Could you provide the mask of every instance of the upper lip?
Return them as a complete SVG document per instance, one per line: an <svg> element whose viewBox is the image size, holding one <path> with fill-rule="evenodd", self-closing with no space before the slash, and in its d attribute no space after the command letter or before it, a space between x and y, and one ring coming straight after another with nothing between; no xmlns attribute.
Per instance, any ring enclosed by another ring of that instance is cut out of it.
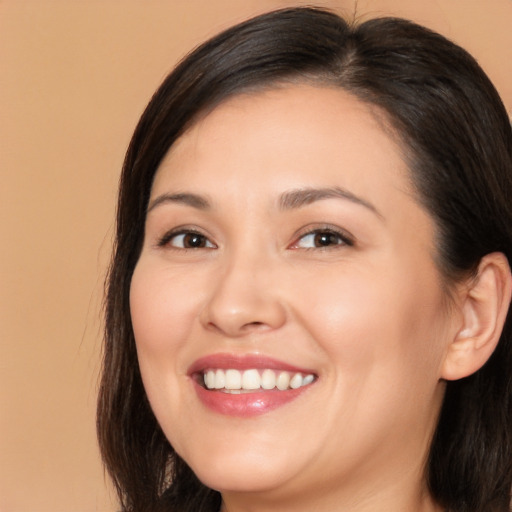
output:
<svg viewBox="0 0 512 512"><path fill-rule="evenodd" d="M287 371L295 373L312 374L317 374L310 369L299 367L267 356L255 354L243 354L217 353L202 357L193 362L188 370L188 374L191 375L202 372L208 369L235 369L239 370L258 369L266 369Z"/></svg>

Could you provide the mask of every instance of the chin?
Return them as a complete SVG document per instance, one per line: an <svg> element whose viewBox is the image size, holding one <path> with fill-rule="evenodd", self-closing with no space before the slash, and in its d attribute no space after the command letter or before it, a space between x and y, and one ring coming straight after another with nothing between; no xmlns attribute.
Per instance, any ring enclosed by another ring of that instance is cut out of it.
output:
<svg viewBox="0 0 512 512"><path fill-rule="evenodd" d="M251 452L223 453L203 456L198 460L192 460L187 462L200 481L208 487L223 492L262 492L269 491L279 486L292 477L290 471L293 467L287 459L279 460L280 458L273 457L259 450L255 450Z"/></svg>

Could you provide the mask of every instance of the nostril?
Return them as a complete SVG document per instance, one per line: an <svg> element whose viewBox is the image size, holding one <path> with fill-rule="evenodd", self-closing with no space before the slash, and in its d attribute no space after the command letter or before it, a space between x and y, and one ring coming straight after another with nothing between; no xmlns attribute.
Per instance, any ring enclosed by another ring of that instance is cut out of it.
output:
<svg viewBox="0 0 512 512"><path fill-rule="evenodd" d="M242 331L259 330L270 328L270 326L264 322L258 321L253 321L255 322L250 322L243 325L241 328Z"/></svg>

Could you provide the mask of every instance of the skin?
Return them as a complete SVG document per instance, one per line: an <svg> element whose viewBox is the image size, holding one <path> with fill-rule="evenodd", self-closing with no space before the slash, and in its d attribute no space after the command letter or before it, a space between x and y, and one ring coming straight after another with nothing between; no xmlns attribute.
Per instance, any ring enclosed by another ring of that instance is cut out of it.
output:
<svg viewBox="0 0 512 512"><path fill-rule="evenodd" d="M435 261L435 224L416 200L399 147L370 108L342 90L298 85L230 98L192 126L173 146L157 171L151 194L144 245L131 282L131 312L142 376L151 405L169 441L205 484L222 492L225 510L236 511L374 511L415 512L440 510L429 497L422 472L444 392L442 369L449 344L456 336L461 320L456 308L450 308ZM249 418L227 416L207 409L199 400L187 370L197 358L219 353L263 355L313 370L318 379L294 401L265 414ZM323 189L337 187L358 198L323 197L306 204L282 206L282 194L307 188ZM180 226L203 235L204 247L184 249L181 236L163 237ZM328 247L318 246L310 232L327 228L349 235L349 243L332 234ZM196 194L209 203L207 210L199 202L162 200L163 194Z"/></svg>

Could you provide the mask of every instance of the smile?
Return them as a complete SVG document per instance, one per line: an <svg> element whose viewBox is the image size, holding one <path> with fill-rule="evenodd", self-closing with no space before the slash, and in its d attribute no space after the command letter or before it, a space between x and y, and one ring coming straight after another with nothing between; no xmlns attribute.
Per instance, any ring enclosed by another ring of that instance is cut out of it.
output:
<svg viewBox="0 0 512 512"><path fill-rule="evenodd" d="M314 386L318 379L317 373L307 368L303 368L265 356L254 354L241 355L221 353L203 357L195 361L187 370L196 395L201 403L213 412L226 416L244 417L248 418L261 415L276 410L296 400Z"/></svg>
<svg viewBox="0 0 512 512"><path fill-rule="evenodd" d="M276 389L280 391L299 388L311 384L315 378L313 374L304 375L300 372L276 371L272 369L248 369L244 371L240 371L236 369L211 369L204 372L203 378L205 387L209 390L217 390L232 394L254 392L265 390L272 390Z"/></svg>

